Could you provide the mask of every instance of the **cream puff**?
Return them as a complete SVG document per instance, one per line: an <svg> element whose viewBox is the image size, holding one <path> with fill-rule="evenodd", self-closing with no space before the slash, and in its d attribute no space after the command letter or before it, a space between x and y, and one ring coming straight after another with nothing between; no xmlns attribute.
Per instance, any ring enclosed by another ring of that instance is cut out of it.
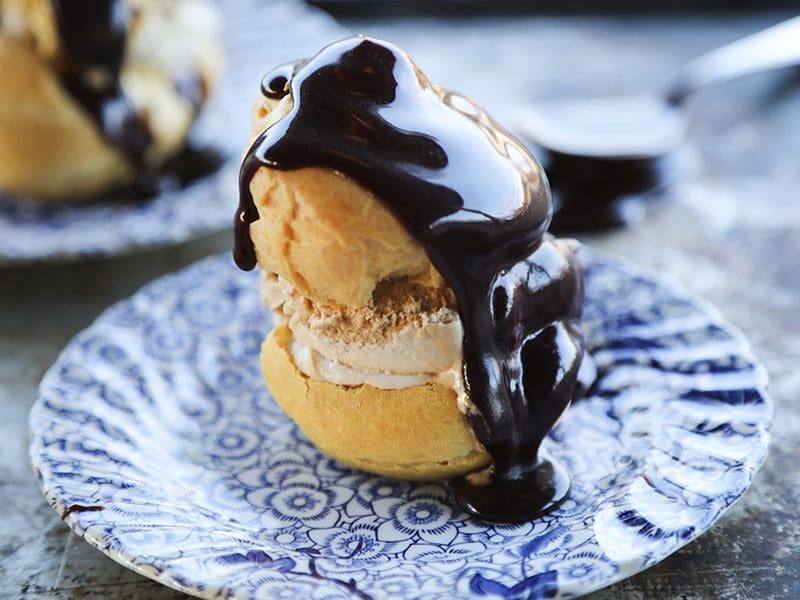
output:
<svg viewBox="0 0 800 600"><path fill-rule="evenodd" d="M329 45L312 58L284 65L266 74L253 114L253 140L242 160L234 258L242 269L262 268L261 294L279 323L262 346L261 367L274 399L323 452L350 466L378 474L416 480L449 480L459 502L474 515L497 520L522 520L555 507L568 494L569 478L561 467L538 452L542 440L571 402L583 353L581 326L582 276L575 254L578 243L546 236L553 209L545 174L525 148L470 99L432 84L405 52L386 42L359 36Z"/></svg>
<svg viewBox="0 0 800 600"><path fill-rule="evenodd" d="M133 185L143 172L155 170L183 148L192 123L219 76L222 52L217 29L217 12L208 0L177 0L169 3L150 0L0 0L0 192L49 201L92 196L111 189Z"/></svg>

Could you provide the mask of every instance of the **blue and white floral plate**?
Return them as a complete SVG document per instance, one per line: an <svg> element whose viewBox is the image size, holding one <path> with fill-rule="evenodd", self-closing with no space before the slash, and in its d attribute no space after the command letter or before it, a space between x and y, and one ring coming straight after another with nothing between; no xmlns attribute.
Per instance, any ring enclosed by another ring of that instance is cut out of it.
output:
<svg viewBox="0 0 800 600"><path fill-rule="evenodd" d="M552 454L568 465L574 481L571 497L555 513L520 525L493 525L474 520L457 508L444 485L392 481L349 469L321 455L273 401L264 386L256 358L271 323L257 293L257 275L238 271L227 256L214 257L149 285L107 311L68 345L41 383L41 395L31 414L31 458L45 496L77 534L119 563L174 588L206 598L352 598L570 597L596 590L653 565L708 529L744 492L766 456L773 408L764 392L765 372L752 356L745 340L708 306L609 258L587 252L586 332L600 374L591 396L575 403L545 443Z"/></svg>
<svg viewBox="0 0 800 600"><path fill-rule="evenodd" d="M209 146L220 151L226 160L219 172L207 176L182 189L165 192L143 201L125 202L116 197L102 198L87 204L61 203L46 205L0 195L0 266L44 262L50 263L127 254L146 249L175 244L230 227L235 212L239 157L247 142L250 123L250 109L264 71L287 60L311 54L323 44L343 36L343 29L326 14L296 0L227 0L221 3L226 47L226 75L191 132L196 146Z"/></svg>

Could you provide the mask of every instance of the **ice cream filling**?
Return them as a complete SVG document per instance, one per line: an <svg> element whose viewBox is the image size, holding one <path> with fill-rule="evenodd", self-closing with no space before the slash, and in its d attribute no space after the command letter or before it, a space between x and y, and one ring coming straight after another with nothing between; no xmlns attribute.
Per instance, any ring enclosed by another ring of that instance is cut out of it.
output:
<svg viewBox="0 0 800 600"><path fill-rule="evenodd" d="M449 368L437 373L400 373L389 370L369 370L350 366L334 359L327 358L315 350L300 343L294 336L289 349L294 362L301 372L311 379L347 386L368 385L383 389L398 389L431 383L435 383L451 388L456 392L458 407L465 414L470 411L471 405L464 389L460 355Z"/></svg>
<svg viewBox="0 0 800 600"><path fill-rule="evenodd" d="M309 378L341 385L369 385L384 389L397 389L430 383L437 383L454 389L457 394L459 406L464 413L469 407L462 380L462 358L461 353L463 330L457 313L453 309L443 308L419 314L404 324L392 323L377 324L383 331L383 339L378 343L367 343L374 338L367 334L358 335L360 328L351 326L349 340L341 334L346 325L330 322L337 317L299 308L298 294L292 287L280 278L270 274L262 280L261 297L279 321L286 322L292 334L290 351L296 365ZM377 311L370 315L373 321L382 319Z"/></svg>

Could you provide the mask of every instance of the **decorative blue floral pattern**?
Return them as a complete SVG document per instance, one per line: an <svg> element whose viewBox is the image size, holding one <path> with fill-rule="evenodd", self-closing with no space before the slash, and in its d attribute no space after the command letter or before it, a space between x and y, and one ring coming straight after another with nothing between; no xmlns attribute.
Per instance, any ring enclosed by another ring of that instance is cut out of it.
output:
<svg viewBox="0 0 800 600"><path fill-rule="evenodd" d="M766 455L773 407L763 391L765 372L750 354L746 341L709 307L614 260L584 252L587 274L586 328L589 348L599 368L590 396L575 403L546 441L548 451L567 464L574 480L570 498L555 512L533 522L511 525L482 523L461 512L444 485L395 481L353 471L322 455L277 407L264 388L257 360L260 342L271 325L257 294L257 275L236 271L227 256L211 258L175 275L158 280L109 310L69 344L41 383L41 397L31 413L32 459L46 498L78 534L120 563L177 589L208 598L426 598L459 597L516 598L571 597L600 588L654 564L708 529L747 488Z"/></svg>
<svg viewBox="0 0 800 600"><path fill-rule="evenodd" d="M343 36L343 30L325 13L291 0L271 0L268 4L258 0L232 0L223 3L227 54L225 76L192 131L192 139L196 145L210 145L222 151L227 160L220 172L199 180L186 188L162 193L155 197L139 202L125 202L113 197L100 199L88 204L56 204L51 206L0 195L0 265L43 261L52 262L129 253L145 248L175 244L231 226L235 209L239 157L248 140L251 105L264 72L286 60L311 54L321 45Z"/></svg>

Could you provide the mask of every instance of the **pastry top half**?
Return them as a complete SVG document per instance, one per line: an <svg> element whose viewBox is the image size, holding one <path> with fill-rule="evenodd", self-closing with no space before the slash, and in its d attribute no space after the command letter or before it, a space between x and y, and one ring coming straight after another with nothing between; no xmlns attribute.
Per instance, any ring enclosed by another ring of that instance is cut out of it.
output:
<svg viewBox="0 0 800 600"><path fill-rule="evenodd" d="M208 0L176 0L168 3L151 0L0 0L0 190L20 196L52 200L90 196L112 188L130 185L142 171L154 169L182 149L191 125L219 76L222 55L219 37L217 11Z"/></svg>
<svg viewBox="0 0 800 600"><path fill-rule="evenodd" d="M301 294L317 303L334 303L351 309L372 304L374 290L382 282L406 278L422 287L444 292L446 285L421 246L373 193L353 178L339 171L323 167L309 167L292 170L281 170L262 167L252 179L250 186L260 217L250 225L250 233L259 265L264 271L277 274ZM260 96L253 109L252 130L255 137L285 117L292 109L292 98L288 95L279 100Z"/></svg>

